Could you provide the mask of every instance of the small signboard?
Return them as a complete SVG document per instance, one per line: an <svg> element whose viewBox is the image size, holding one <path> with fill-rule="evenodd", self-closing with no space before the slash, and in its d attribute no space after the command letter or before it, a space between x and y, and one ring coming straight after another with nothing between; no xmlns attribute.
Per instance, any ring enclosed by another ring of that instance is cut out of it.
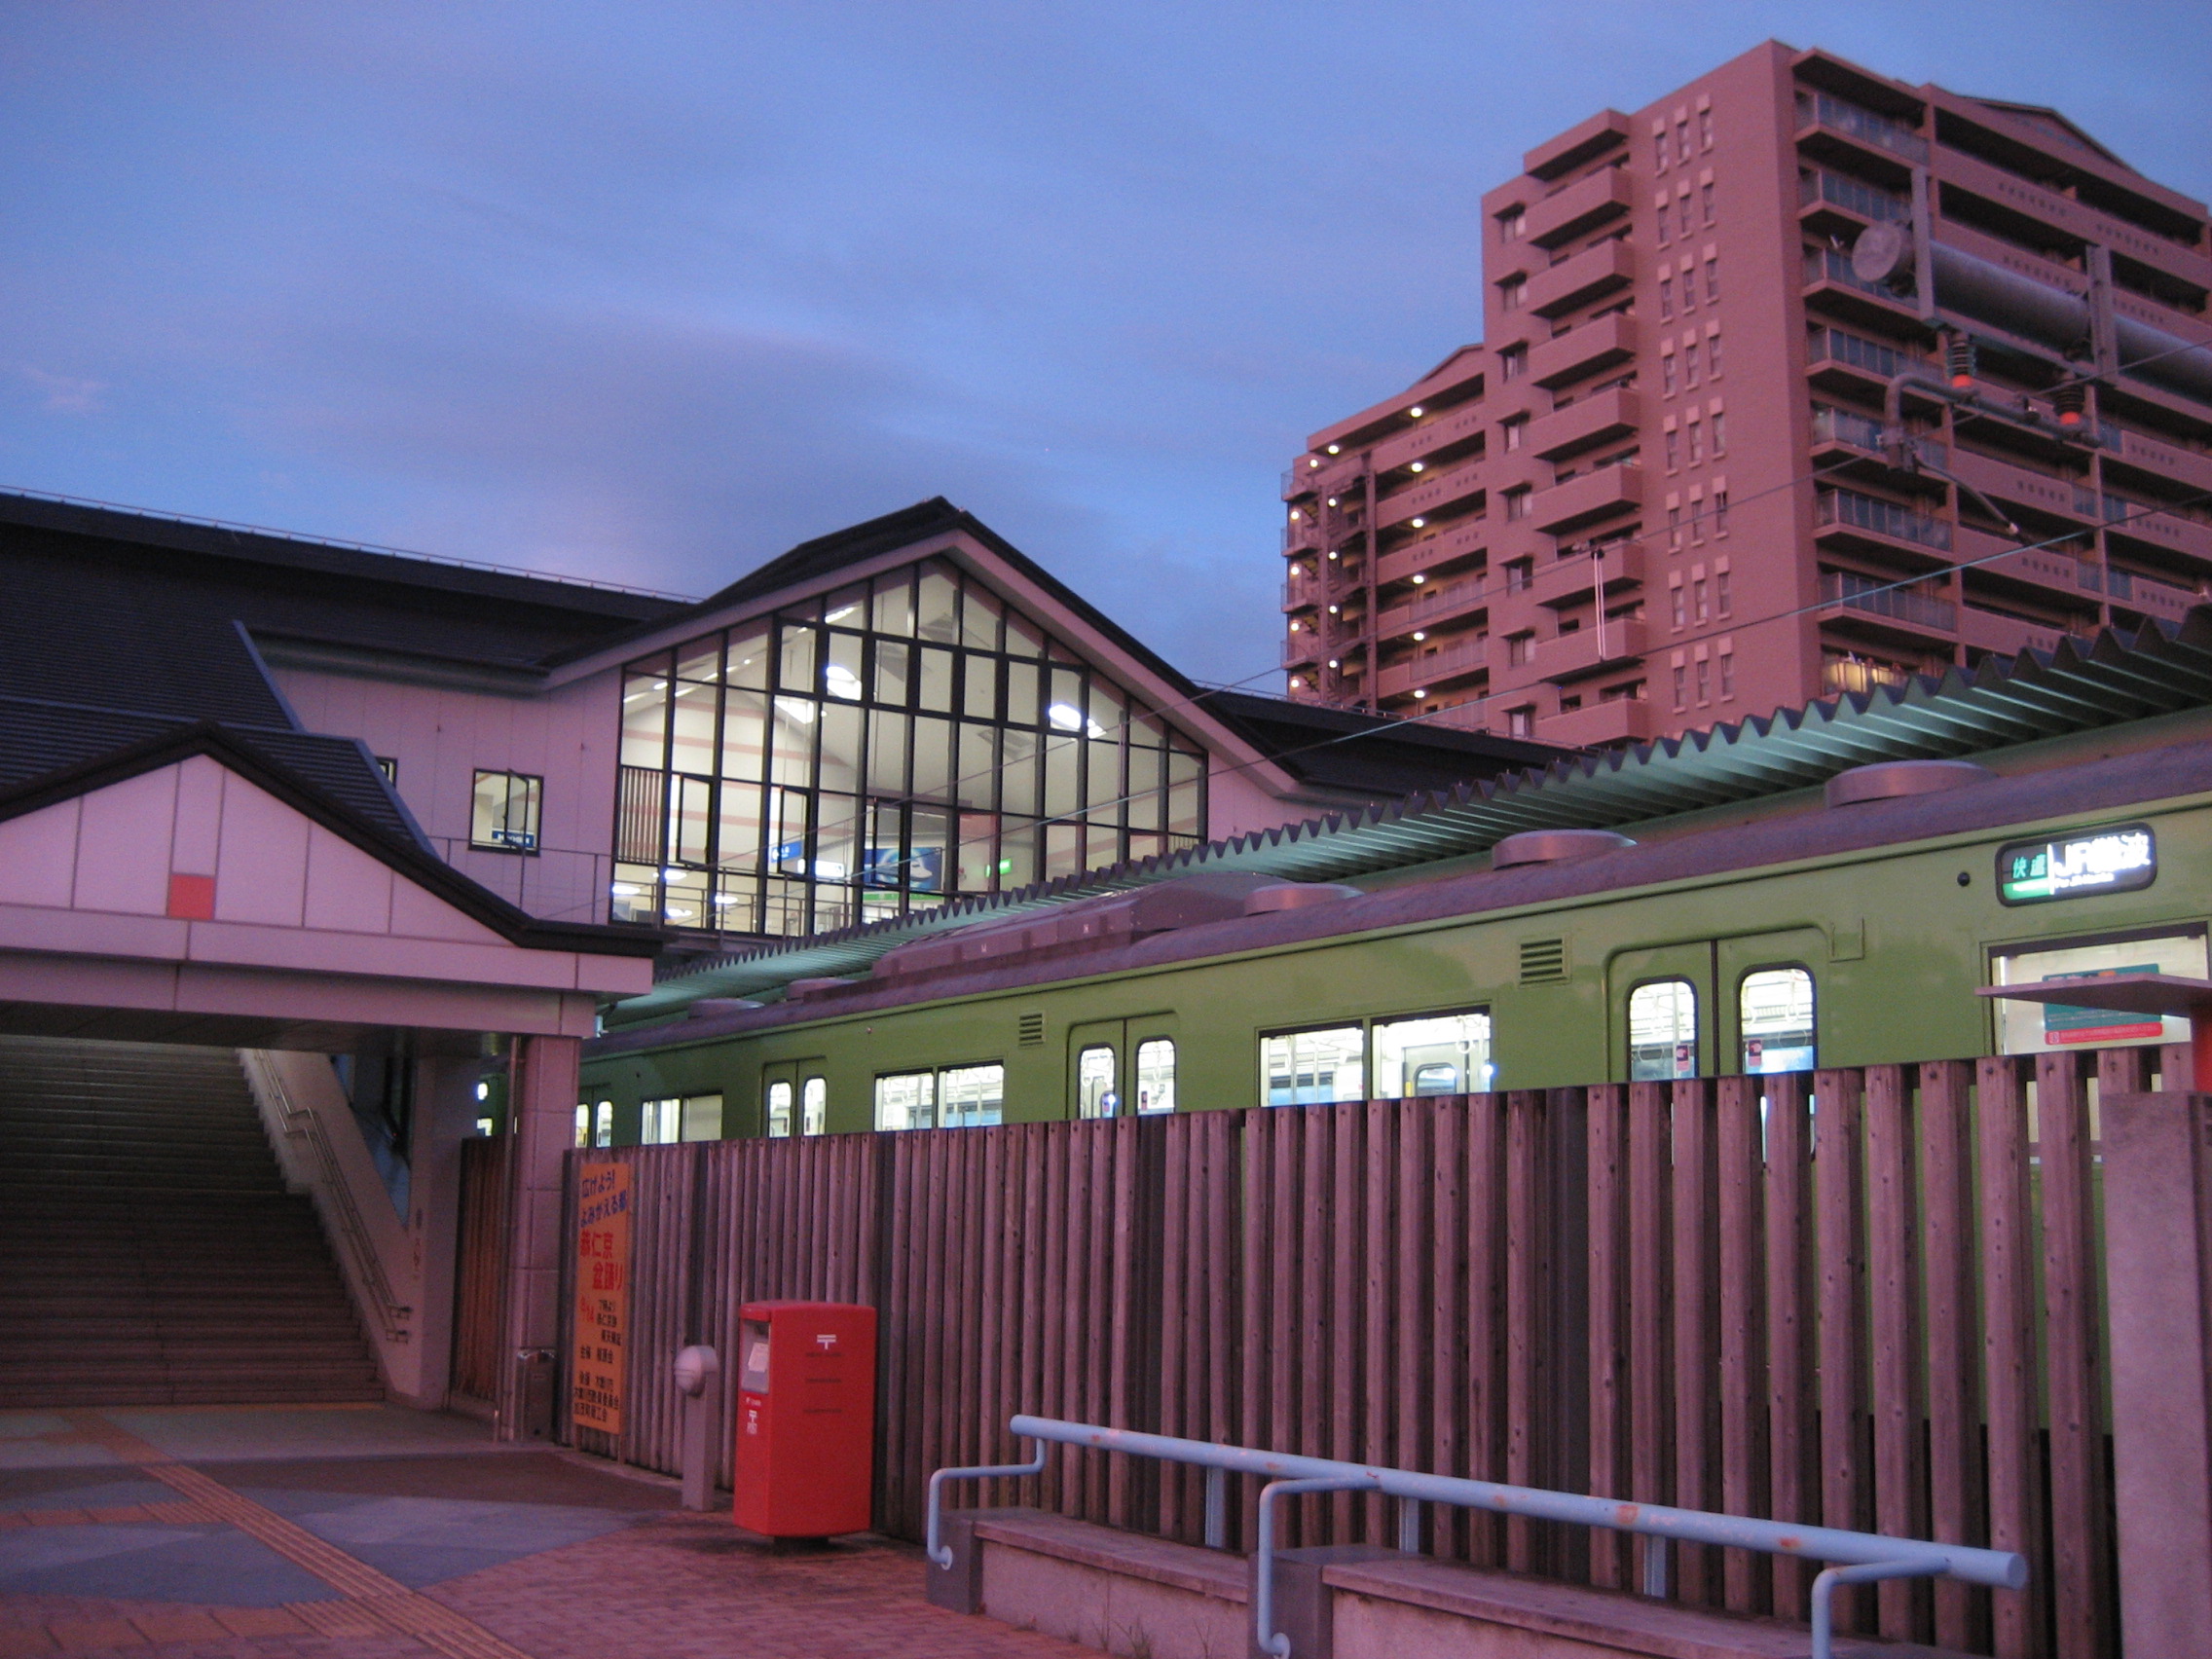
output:
<svg viewBox="0 0 2212 1659"><path fill-rule="evenodd" d="M580 1167L575 1292L576 1297L571 1373L571 1415L574 1425L617 1436L622 1428L625 1388L629 1262L631 1242L631 1169L621 1162L585 1162Z"/></svg>
<svg viewBox="0 0 2212 1659"><path fill-rule="evenodd" d="M1996 862L2001 903L2012 905L2141 889L2151 885L2157 874L2156 843L2148 825L2135 824L2095 830L2056 840L2014 842L2001 848Z"/></svg>
<svg viewBox="0 0 2212 1659"><path fill-rule="evenodd" d="M2146 1016L2099 1009L2053 1003L2043 1004L2044 1041L2050 1046L2100 1046L2158 1038L2163 1032L2163 1019L2156 1014ZM2118 976L2154 975L2161 971L2156 962L2084 972L2046 975L2042 983L2098 979Z"/></svg>

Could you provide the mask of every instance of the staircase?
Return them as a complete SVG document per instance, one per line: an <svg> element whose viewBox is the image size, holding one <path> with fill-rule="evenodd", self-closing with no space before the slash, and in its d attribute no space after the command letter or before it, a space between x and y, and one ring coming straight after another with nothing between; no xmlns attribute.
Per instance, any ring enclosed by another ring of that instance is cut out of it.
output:
<svg viewBox="0 0 2212 1659"><path fill-rule="evenodd" d="M287 1193L237 1057L230 1050L0 1036L0 1407L330 1402L382 1399L380 1376L308 1197Z"/></svg>

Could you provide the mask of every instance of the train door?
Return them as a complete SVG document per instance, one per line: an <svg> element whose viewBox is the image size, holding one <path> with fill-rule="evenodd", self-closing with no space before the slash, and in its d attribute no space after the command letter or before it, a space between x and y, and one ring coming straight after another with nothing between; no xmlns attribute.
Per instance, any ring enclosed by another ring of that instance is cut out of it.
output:
<svg viewBox="0 0 2212 1659"><path fill-rule="evenodd" d="M1607 971L1613 1076L1631 1081L1663 1081L1710 1075L1714 1054L1714 952L1711 943L1699 942L1618 951L1609 961Z"/></svg>
<svg viewBox="0 0 2212 1659"><path fill-rule="evenodd" d="M773 1138L826 1133L827 1090L825 1060L818 1058L770 1062L763 1066L761 1076L762 1133Z"/></svg>
<svg viewBox="0 0 2212 1659"><path fill-rule="evenodd" d="M1828 959L1828 938L1817 927L1721 940L1715 946L1716 989L1715 1035L1722 1048L1717 1057L1719 1071L1749 1074L1809 1071L1818 1068L1819 970Z"/></svg>
<svg viewBox="0 0 2212 1659"><path fill-rule="evenodd" d="M1068 1097L1076 1120L1109 1118L1134 1112L1147 1115L1174 1111L1177 1056L1174 1014L1158 1014L1081 1022L1068 1028Z"/></svg>

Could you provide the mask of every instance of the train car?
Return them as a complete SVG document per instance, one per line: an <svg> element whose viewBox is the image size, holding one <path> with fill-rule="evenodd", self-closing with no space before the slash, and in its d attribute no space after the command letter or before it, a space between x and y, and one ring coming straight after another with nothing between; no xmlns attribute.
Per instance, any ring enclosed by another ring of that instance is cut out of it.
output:
<svg viewBox="0 0 2212 1659"><path fill-rule="evenodd" d="M672 977L589 1048L577 1134L585 1143L929 1127L1764 1072L2187 1040L2187 1022L1977 997L1980 986L2139 970L2204 977L2212 844L2212 618L2201 610L2175 632L2156 627L1851 696L1666 744L1211 847L924 917L718 962Z"/></svg>

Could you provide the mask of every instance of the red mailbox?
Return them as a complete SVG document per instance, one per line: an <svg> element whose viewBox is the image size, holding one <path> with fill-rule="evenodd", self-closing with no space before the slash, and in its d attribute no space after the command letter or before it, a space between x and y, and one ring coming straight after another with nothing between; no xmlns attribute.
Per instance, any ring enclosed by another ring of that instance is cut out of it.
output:
<svg viewBox="0 0 2212 1659"><path fill-rule="evenodd" d="M872 1525L872 1448L876 1310L865 1306L791 1301L747 1303L740 1311L733 1518L740 1527L770 1537L821 1537L866 1530Z"/></svg>

